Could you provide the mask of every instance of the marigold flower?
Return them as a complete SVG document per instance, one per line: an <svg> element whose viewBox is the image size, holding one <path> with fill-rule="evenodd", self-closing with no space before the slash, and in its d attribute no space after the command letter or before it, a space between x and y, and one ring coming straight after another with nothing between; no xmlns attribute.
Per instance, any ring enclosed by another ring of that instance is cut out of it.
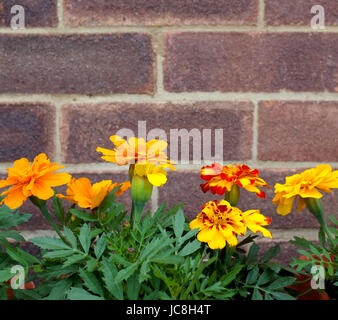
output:
<svg viewBox="0 0 338 320"><path fill-rule="evenodd" d="M232 207L229 202L222 200L219 202L216 200L207 203L202 207L202 211L198 214L196 219L192 220L189 225L190 229L200 228L196 239L202 242L207 242L209 247L212 249L220 249L224 248L227 242L231 246L237 246L237 235L244 236L248 228L253 232L261 232L263 236L271 237L272 236L270 232L261 226L270 224L271 219L265 217L259 213L259 210L251 210L243 212L236 207Z"/></svg>
<svg viewBox="0 0 338 320"><path fill-rule="evenodd" d="M68 183L71 179L71 175L67 173L54 173L58 170L65 167L54 163L50 163L50 161L45 154L42 153L36 156L32 164L26 158L22 158L14 162L14 167L6 169L8 172L8 176L6 180L0 180L0 188L11 186L13 186L1 194L6 196L1 203L5 203L9 208L14 209L20 207L27 198L31 196L34 196L42 200L46 200L50 198L54 195L54 190L51 188Z"/></svg>
<svg viewBox="0 0 338 320"><path fill-rule="evenodd" d="M233 186L236 185L239 187L243 188L250 192L255 192L257 196L261 198L265 198L265 192L261 191L258 187L266 187L270 190L270 187L263 179L259 178L259 172L257 169L251 170L248 166L244 165L232 165L222 166L217 163L210 166L206 166L201 169L201 178L206 181L208 181L201 185L202 192L206 192L210 190L212 194L216 194L222 195L226 192L230 192Z"/></svg>
<svg viewBox="0 0 338 320"><path fill-rule="evenodd" d="M281 184L277 183L275 186L275 196L273 200L273 203L278 205L277 212L282 215L286 215L290 213L292 209L294 200L299 197L297 208L298 213L305 208L307 199L313 198L314 199L320 199L323 195L318 190L329 193L332 192L331 188L338 188L338 171L333 171L330 165L321 164L314 168L305 170L304 172L287 177L285 184Z"/></svg>
<svg viewBox="0 0 338 320"><path fill-rule="evenodd" d="M120 184L118 183L114 183L110 180L104 180L100 182L96 183L92 185L89 179L82 177L84 178L75 179L73 178L68 184L67 193L67 197L61 194L57 194L57 197L67 200L76 204L82 208L88 208L93 209L100 206L100 205L110 191L117 187L121 185L120 189L116 193L117 196L121 195L131 186L129 181L124 182Z"/></svg>
<svg viewBox="0 0 338 320"><path fill-rule="evenodd" d="M167 148L168 144L164 141L155 139L147 142L142 138L137 138L133 137L128 139L128 142L117 135L114 135L109 138L116 146L114 150L111 150L99 147L96 150L104 155L101 158L109 162L116 163L121 166L122 165L132 164L139 163L157 163L161 164L168 163L175 164L171 162L163 151Z"/></svg>

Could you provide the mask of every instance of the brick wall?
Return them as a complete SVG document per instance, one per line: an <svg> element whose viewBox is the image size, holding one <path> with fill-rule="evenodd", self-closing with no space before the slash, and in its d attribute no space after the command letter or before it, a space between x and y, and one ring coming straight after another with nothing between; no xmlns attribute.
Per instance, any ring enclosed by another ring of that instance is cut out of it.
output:
<svg viewBox="0 0 338 320"><path fill-rule="evenodd" d="M137 129L137 120L146 120L148 130L159 127L167 131L178 128L224 129L224 163L245 163L259 170L270 185L284 181L285 176L322 163L328 163L338 169L338 4L337 0L186 0L0 0L0 172L3 176L11 162L21 156L32 160L37 153L45 152L54 160L64 164L67 171L77 176L89 176L95 181L106 178L122 181L127 177L126 169L101 161L96 146L111 147L107 138L121 128ZM279 216L271 202L273 195L271 190L264 201L251 194L242 197L240 205L243 209L258 208L273 221L271 227L276 241L284 245L283 259L287 261L293 248L285 242L295 235L302 235L310 239L316 239L317 222L305 211L298 215L294 212L286 217ZM191 218L199 212L200 205L213 197L200 192L199 164L178 165L179 173L170 173L167 185L155 191L151 203L153 211L163 200L171 205L186 202L186 215ZM317 31L310 29L311 7L320 3L326 10L326 29ZM48 227L42 216L27 203L23 208L34 212L34 217L22 232L34 236ZM15 3L25 7L26 30L14 30L10 28L11 15L10 10ZM338 192L324 196L327 212L337 214Z"/></svg>

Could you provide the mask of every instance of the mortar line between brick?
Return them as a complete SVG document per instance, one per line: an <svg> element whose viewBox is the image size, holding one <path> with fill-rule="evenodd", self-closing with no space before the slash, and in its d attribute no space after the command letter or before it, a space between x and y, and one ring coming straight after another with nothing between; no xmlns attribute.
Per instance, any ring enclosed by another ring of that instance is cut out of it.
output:
<svg viewBox="0 0 338 320"><path fill-rule="evenodd" d="M63 30L63 12L64 0L58 0L57 4L57 8L58 24L58 28L59 30Z"/></svg>
<svg viewBox="0 0 338 320"><path fill-rule="evenodd" d="M265 23L265 1L263 0L259 0L258 7L258 14L257 29L260 31L264 31Z"/></svg>
<svg viewBox="0 0 338 320"><path fill-rule="evenodd" d="M276 169L281 169L290 170L295 169L299 170L314 167L323 163L329 163L333 168L338 169L338 162L291 162L254 161L250 160L230 160L226 161L220 162L221 165L238 164L245 164L253 168L262 169L267 169L271 170ZM72 174L83 173L99 173L126 174L127 178L128 171L128 167L121 168L108 163L90 163L69 164L60 162L66 167L59 171L68 172ZM205 161L200 164L176 165L177 171L184 171L198 173L201 167L205 165L210 165L212 162ZM13 162L2 162L0 165L0 174L6 174L7 172L5 169L13 166Z"/></svg>
<svg viewBox="0 0 338 320"><path fill-rule="evenodd" d="M257 161L258 147L258 102L256 101L252 101L254 105L253 116L253 129L252 127L253 132L253 136L252 153L252 159L253 161Z"/></svg>
<svg viewBox="0 0 338 320"><path fill-rule="evenodd" d="M249 92L229 92L225 93L219 92L190 92L174 93L163 91L155 94L154 96L138 94L117 94L97 95L91 96L80 94L19 94L15 93L11 94L4 93L0 93L0 102L47 102L68 104L93 103L125 102L128 103L147 102L151 103L180 102L185 103L203 101L264 101L268 100L287 101L338 101L338 92L287 92L283 91L272 93L261 92L257 93Z"/></svg>
<svg viewBox="0 0 338 320"><path fill-rule="evenodd" d="M85 27L77 28L72 28L61 26L54 28L49 27L45 28L27 28L23 30L13 30L10 28L0 28L0 34L12 35L16 34L20 35L39 34L43 35L54 34L58 35L63 34L101 34L124 33L152 33L160 31L165 32L257 32L257 31L265 33L273 32L278 33L304 32L309 33L338 33L338 26L326 26L326 28L322 30L314 30L309 26L269 26L259 27L258 25L248 26L207 26L209 25L201 26L167 26L169 27L153 26L149 27L145 26L134 27L132 26L128 27L124 26L106 27L97 27L89 28Z"/></svg>
<svg viewBox="0 0 338 320"><path fill-rule="evenodd" d="M157 57L156 64L157 70L156 68L157 84L157 90L155 96L160 95L164 93L163 78L163 63L164 59L163 54L163 39L164 39L162 31L159 31L156 38L157 42L157 46L156 57Z"/></svg>

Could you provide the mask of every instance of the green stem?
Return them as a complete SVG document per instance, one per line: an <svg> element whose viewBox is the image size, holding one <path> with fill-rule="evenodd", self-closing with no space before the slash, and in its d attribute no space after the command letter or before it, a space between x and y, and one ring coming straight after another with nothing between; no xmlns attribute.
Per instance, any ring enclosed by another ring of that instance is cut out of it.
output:
<svg viewBox="0 0 338 320"><path fill-rule="evenodd" d="M133 199L132 204L131 214L130 221L131 229L134 229L135 227L135 223L139 223L142 216L143 211L147 203L148 202L142 202L134 201Z"/></svg>
<svg viewBox="0 0 338 320"><path fill-rule="evenodd" d="M38 207L46 219L54 229L59 236L64 242L68 244L68 242L64 237L60 231L58 227L53 220L46 206L46 201L33 197L29 198L31 199L32 203Z"/></svg>

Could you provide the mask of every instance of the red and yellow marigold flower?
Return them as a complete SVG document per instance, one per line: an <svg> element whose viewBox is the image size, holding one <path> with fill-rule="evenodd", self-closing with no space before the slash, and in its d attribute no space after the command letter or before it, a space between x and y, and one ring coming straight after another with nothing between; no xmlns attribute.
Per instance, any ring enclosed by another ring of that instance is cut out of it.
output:
<svg viewBox="0 0 338 320"><path fill-rule="evenodd" d="M265 192L260 190L258 187L266 187L270 189L269 185L265 181L259 177L259 171L256 169L251 169L245 165L232 165L222 166L217 163L210 166L206 166L201 169L201 178L206 181L208 181L201 185L202 192L206 192L210 190L212 194L222 195L226 192L230 192L234 185L245 189L250 192L255 192L258 197L265 198Z"/></svg>
<svg viewBox="0 0 338 320"><path fill-rule="evenodd" d="M332 192L331 188L338 188L338 171L332 171L331 165L325 164L316 166L315 168L305 170L304 172L287 177L285 184L281 184L277 183L275 186L275 196L273 200L274 204L278 205L277 212L282 215L286 215L290 213L292 209L294 201L298 198L297 210L298 214L306 205L306 201L309 199L319 199L323 196L320 191L331 193Z"/></svg>
<svg viewBox="0 0 338 320"><path fill-rule="evenodd" d="M0 204L5 203L9 208L14 209L20 207L27 198L34 196L42 200L46 200L50 198L54 195L54 190L51 188L66 184L71 180L71 176L67 173L54 173L58 170L65 167L55 163L51 163L45 154L42 153L35 157L33 163L24 158L15 161L13 167L7 169L8 174L7 180L0 180L0 188L12 186L0 195L7 195Z"/></svg>
<svg viewBox="0 0 338 320"><path fill-rule="evenodd" d="M104 180L100 182L96 183L92 185L88 178L82 177L84 178L74 179L74 178L68 183L66 192L67 196L61 194L57 194L57 197L67 200L76 204L82 208L90 208L91 210L100 206L100 205L110 191L119 186L121 186L119 190L116 193L117 196L121 195L131 186L129 181L124 182L120 184L118 183L114 183L110 180Z"/></svg>
<svg viewBox="0 0 338 320"><path fill-rule="evenodd" d="M211 249L223 249L227 243L232 247L237 245L237 235L244 236L248 229L254 232L261 232L263 236L271 237L271 233L262 227L264 225L268 225L272 221L259 213L259 210L252 210L243 212L236 207L232 207L229 202L223 200L219 201L215 200L207 203L202 207L202 211L197 216L197 218L190 222L189 229L200 229L196 239L202 242L206 242Z"/></svg>
<svg viewBox="0 0 338 320"><path fill-rule="evenodd" d="M131 137L127 141L116 135L114 135L109 138L115 145L115 149L111 150L99 147L96 150L104 155L101 158L109 162L116 163L121 166L122 165L141 163L165 164L166 163L171 164L175 164L169 160L164 151L168 145L165 141L156 139L146 142L143 138L139 138Z"/></svg>

